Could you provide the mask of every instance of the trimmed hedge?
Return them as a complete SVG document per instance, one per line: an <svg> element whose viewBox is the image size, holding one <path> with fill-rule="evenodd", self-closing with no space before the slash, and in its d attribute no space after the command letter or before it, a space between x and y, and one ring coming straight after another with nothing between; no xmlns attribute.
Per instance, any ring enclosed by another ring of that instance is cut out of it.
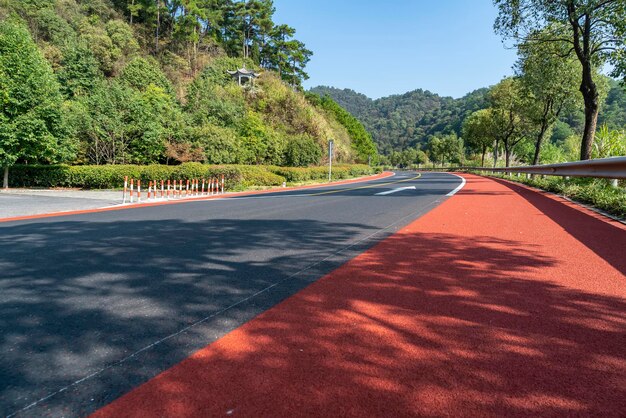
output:
<svg viewBox="0 0 626 418"><path fill-rule="evenodd" d="M230 190L256 186L278 186L285 182L293 183L328 179L328 167L310 167L306 168L247 165L209 165L198 163L185 163L177 166L157 165L140 166L132 165L70 166L66 165L16 165L11 168L9 174L9 187L40 187L44 188L63 187L94 189L110 189L123 187L124 176L140 180L146 186L150 180L183 180L197 178L218 178L225 177L225 188ZM381 171L377 168L372 168L366 165L354 165L340 164L333 167L333 179L342 179L367 175Z"/></svg>
<svg viewBox="0 0 626 418"><path fill-rule="evenodd" d="M318 167L269 167L273 172L285 178L289 182L295 183L319 180L324 180L328 178L328 169L325 165ZM332 180L338 180L361 176L370 175L381 170L366 165L354 164L356 165L339 164L332 167Z"/></svg>

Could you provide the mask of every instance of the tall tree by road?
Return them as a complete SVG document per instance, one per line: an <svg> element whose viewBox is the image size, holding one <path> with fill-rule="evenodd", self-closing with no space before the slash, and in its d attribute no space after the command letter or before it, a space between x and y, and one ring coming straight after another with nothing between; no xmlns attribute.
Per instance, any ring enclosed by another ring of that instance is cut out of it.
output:
<svg viewBox="0 0 626 418"><path fill-rule="evenodd" d="M492 109L483 109L473 113L464 120L462 129L463 137L466 141L469 147L480 152L481 154L481 166L485 167L485 156L487 151L493 144L494 139Z"/></svg>
<svg viewBox="0 0 626 418"><path fill-rule="evenodd" d="M520 43L567 43L569 47L568 54L575 54L581 65L581 78L579 90L582 94L585 106L585 123L580 156L581 160L590 159L600 105L598 86L594 77L594 70L607 62L617 63L626 54L626 0L494 0L494 4L499 8L499 14L494 25L495 30L506 38L511 38ZM542 29L547 30L551 36L546 36ZM616 65L617 73L623 67Z"/></svg>
<svg viewBox="0 0 626 418"><path fill-rule="evenodd" d="M520 94L521 86L521 81L517 78L505 78L493 88L490 94L492 105L490 114L492 118L492 130L495 141L494 149L497 150L498 144L501 143L505 151L505 162L506 168L510 166L512 152L518 143L525 139L526 121L523 116L523 109L525 105ZM494 159L494 166L497 162L497 156Z"/></svg>
<svg viewBox="0 0 626 418"><path fill-rule="evenodd" d="M0 22L0 166L4 167L3 187L7 189L9 168L20 160L52 162L58 157L68 156L70 152L66 138L61 110L63 103L58 83L50 66L38 49L31 37L27 28L20 24L9 21Z"/></svg>
<svg viewBox="0 0 626 418"><path fill-rule="evenodd" d="M523 110L530 122L535 135L535 149L532 164L539 164L541 148L546 137L548 137L554 125L562 113L567 110L574 111L577 107L579 94L576 94L578 76L580 72L580 63L573 57L567 55L568 47L566 43L550 42L528 42L518 45L518 51L519 59L516 65L516 71L520 77L521 85L521 93L526 102ZM542 34L538 34L534 37L539 40L542 36L548 38L552 36L549 30L544 30Z"/></svg>

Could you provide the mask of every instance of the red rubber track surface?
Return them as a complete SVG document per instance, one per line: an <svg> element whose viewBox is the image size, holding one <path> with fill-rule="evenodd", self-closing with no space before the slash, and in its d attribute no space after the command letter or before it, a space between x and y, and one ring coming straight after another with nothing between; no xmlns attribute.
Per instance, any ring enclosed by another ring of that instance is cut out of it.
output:
<svg viewBox="0 0 626 418"><path fill-rule="evenodd" d="M199 416L289 417L302 416L500 416L622 416L626 415L626 228L559 198L505 182L467 175L467 185L462 191L426 215L317 282L97 412L96 417Z"/></svg>

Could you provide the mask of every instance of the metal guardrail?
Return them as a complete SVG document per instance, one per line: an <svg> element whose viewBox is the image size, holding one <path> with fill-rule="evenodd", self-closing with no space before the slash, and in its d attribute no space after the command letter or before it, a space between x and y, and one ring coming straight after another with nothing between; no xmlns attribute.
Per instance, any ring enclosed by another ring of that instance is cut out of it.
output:
<svg viewBox="0 0 626 418"><path fill-rule="evenodd" d="M529 166L507 167L508 168L470 167L426 168L420 168L420 170L447 171L453 170L468 171L482 171L512 173L522 173L540 175L545 175L569 177L586 177L616 179L626 179L626 157L613 157L609 158L596 159L572 162L553 164Z"/></svg>

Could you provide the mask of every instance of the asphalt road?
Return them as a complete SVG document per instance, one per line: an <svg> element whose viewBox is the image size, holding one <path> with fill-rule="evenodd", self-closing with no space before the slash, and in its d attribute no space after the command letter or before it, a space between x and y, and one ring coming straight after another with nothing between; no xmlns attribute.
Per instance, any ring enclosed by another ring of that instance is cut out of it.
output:
<svg viewBox="0 0 626 418"><path fill-rule="evenodd" d="M364 183L226 199L194 202L97 213L0 223L0 415L37 416L82 416L106 404L291 295L438 205L462 180L445 173L426 173L416 179L416 173L398 173L395 177ZM384 195L376 195L401 187L401 191Z"/></svg>

